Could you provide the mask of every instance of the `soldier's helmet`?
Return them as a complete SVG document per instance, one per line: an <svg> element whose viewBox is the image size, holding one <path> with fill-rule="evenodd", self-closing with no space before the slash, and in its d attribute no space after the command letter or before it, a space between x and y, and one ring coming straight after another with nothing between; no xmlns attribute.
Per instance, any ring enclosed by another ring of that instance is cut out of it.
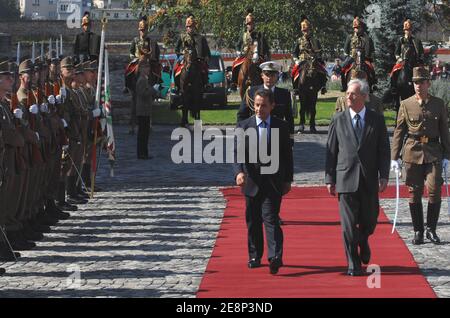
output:
<svg viewBox="0 0 450 318"><path fill-rule="evenodd" d="M31 74L34 69L34 67L32 61L29 59L25 59L27 60L22 61L19 66L19 74Z"/></svg>
<svg viewBox="0 0 450 318"><path fill-rule="evenodd" d="M301 22L300 24L302 32L304 30L305 30L309 29L311 26L311 24L309 20L306 16L302 16L301 18Z"/></svg>
<svg viewBox="0 0 450 318"><path fill-rule="evenodd" d="M420 67L414 67L413 70L413 74L412 81L414 82L418 82L424 80L429 80L431 79L429 70L423 66L418 66Z"/></svg>
<svg viewBox="0 0 450 318"><path fill-rule="evenodd" d="M408 19L404 21L403 24L403 30L407 30L412 31L412 23L410 19Z"/></svg>
<svg viewBox="0 0 450 318"><path fill-rule="evenodd" d="M251 8L247 9L247 14L245 19L245 23L246 25L250 24L254 24L255 20L254 16L253 15L253 9L249 9Z"/></svg>
<svg viewBox="0 0 450 318"><path fill-rule="evenodd" d="M192 14L188 16L186 20L185 26L188 27L195 27L196 23L195 18Z"/></svg>
<svg viewBox="0 0 450 318"><path fill-rule="evenodd" d="M138 30L141 31L147 31L148 29L148 21L147 16L143 16L139 22L138 26Z"/></svg>
<svg viewBox="0 0 450 318"><path fill-rule="evenodd" d="M83 16L82 19L82 26L86 26L85 25L89 26L91 21L90 20L90 13L86 11Z"/></svg>

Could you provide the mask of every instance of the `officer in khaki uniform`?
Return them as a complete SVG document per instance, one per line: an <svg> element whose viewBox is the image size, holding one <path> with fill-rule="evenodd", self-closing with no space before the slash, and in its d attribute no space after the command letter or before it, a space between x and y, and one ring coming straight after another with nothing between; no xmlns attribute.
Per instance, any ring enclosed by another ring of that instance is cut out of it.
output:
<svg viewBox="0 0 450 318"><path fill-rule="evenodd" d="M365 104L365 106L369 109L371 109L380 114L383 115L384 111L382 100L376 96L372 93L368 93L368 98ZM345 111L348 107L346 103L346 98L345 96L341 96L337 98L335 108L335 112L341 112ZM351 77L351 79L358 79L367 81L367 75L365 72L361 71L352 70Z"/></svg>
<svg viewBox="0 0 450 318"><path fill-rule="evenodd" d="M441 204L442 169L447 169L450 152L450 137L448 129L448 114L443 100L433 96L429 95L428 91L431 84L429 71L423 67L415 67L413 71L413 81L416 94L408 99L402 101L399 109L397 123L392 141L391 154L391 169L398 169L400 154L405 165L406 175L405 182L409 189L410 196L409 204L415 235L412 243L416 245L424 243L424 224L422 202L422 198L424 187L424 180L427 187L429 196L427 214L426 238L438 245L440 240L436 233ZM403 143L405 136L407 140Z"/></svg>

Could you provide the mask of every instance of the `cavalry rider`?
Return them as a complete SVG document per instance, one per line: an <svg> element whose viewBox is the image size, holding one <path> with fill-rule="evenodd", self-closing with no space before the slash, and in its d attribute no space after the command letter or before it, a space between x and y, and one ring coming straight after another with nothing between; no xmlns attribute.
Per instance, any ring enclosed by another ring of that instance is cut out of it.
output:
<svg viewBox="0 0 450 318"><path fill-rule="evenodd" d="M374 46L373 41L365 31L365 26L362 20L356 15L353 21L353 34L349 35L348 36L344 45L344 50L346 58L342 67L341 79L342 81L342 91L345 92L347 88L346 76L358 59L358 51L360 54L360 58L361 64L365 63L368 74L369 82L370 85L376 82L374 66L373 65Z"/></svg>
<svg viewBox="0 0 450 318"><path fill-rule="evenodd" d="M125 72L125 87L124 93L131 91L133 97L132 108L132 112L130 120L130 134L134 134L134 129L136 118L135 99L134 84L137 79L137 69L139 61L146 57L151 66L152 73L156 75L157 79L154 83L159 84L163 81L161 79L160 50L157 41L152 40L148 33L149 26L147 16L142 16L138 25L139 35L133 39L129 50L131 62L128 65Z"/></svg>
<svg viewBox="0 0 450 318"><path fill-rule="evenodd" d="M327 72L325 68L325 64L322 58L322 50L320 42L312 35L311 24L308 18L302 15L300 26L303 34L297 41L293 54L295 65L292 71L292 79L294 90L298 95L297 87L298 89L298 78L300 74L300 69L309 63L309 66L316 69L321 75L321 93L325 94L326 92Z"/></svg>
<svg viewBox="0 0 450 318"><path fill-rule="evenodd" d="M258 49L257 55L255 54L253 62L256 63L262 63L271 59L270 47L263 33L255 30L255 19L253 15L253 11L249 9L246 16L245 21L246 30L244 32L242 37L238 43L236 49L238 52L238 56L233 63L232 70L232 85L235 86L237 85L240 67L245 60L248 50L256 41Z"/></svg>
<svg viewBox="0 0 450 318"><path fill-rule="evenodd" d="M185 25L186 32L181 33L174 52L177 54L178 61L175 67L175 82L177 87L180 88L179 83L179 76L184 66L181 55L186 55L189 51L192 55L193 61L199 62L201 66L203 83L203 87L208 84L208 61L211 55L209 47L206 38L199 33L197 29L197 23L194 16L192 14L187 17Z"/></svg>
<svg viewBox="0 0 450 318"><path fill-rule="evenodd" d="M403 27L404 35L400 38L396 44L395 54L397 61L392 70L390 74L391 78L391 88L393 94L398 94L396 85L399 72L404 66L406 60L411 64L411 69L418 66L422 65L424 61L424 51L423 46L421 40L417 38L412 35L412 23L410 19L408 19L403 22Z"/></svg>

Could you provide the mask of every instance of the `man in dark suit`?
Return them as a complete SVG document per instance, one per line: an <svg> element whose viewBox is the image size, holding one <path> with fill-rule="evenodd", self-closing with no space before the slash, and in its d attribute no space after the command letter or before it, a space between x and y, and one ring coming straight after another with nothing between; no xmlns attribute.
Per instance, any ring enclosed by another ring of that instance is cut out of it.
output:
<svg viewBox="0 0 450 318"><path fill-rule="evenodd" d="M261 89L267 89L273 92L275 100L275 106L271 114L273 116L285 120L288 124L293 144L294 128L294 123L292 111L292 106L290 93L287 89L279 88L275 86L278 80L279 74L281 70L281 65L272 61L261 63L260 67L262 70L261 76L263 81L263 85L255 86L249 88L245 95L245 99L241 103L240 108L237 114L237 120L238 122L246 119L250 117L254 114L253 103L255 92Z"/></svg>
<svg viewBox="0 0 450 318"><path fill-rule="evenodd" d="M379 212L379 202L378 193L385 190L388 182L390 163L390 150L387 132L383 116L365 107L365 101L369 92L369 87L366 81L356 79L349 82L346 97L349 108L343 112L335 114L329 129L327 145L325 181L329 192L333 196L338 192L339 205L345 250L348 262L348 276L359 276L363 275L361 263L369 264L371 254L368 240L370 235L374 233Z"/></svg>
<svg viewBox="0 0 450 318"><path fill-rule="evenodd" d="M270 274L276 274L282 265L283 245L283 235L279 221L279 214L282 197L290 191L293 174L293 156L289 136L289 128L286 122L270 115L275 105L273 93L269 90L262 89L256 92L254 99L255 115L245 120L238 122L237 127L251 133L253 131L257 141L253 140L249 137L237 139L235 150L236 157L239 158L240 152L245 149L245 161L235 163L234 168L236 184L241 187L246 199L246 220L248 231L248 249L249 257L248 268L260 267L264 249L263 228L264 224L268 249L268 257L270 264ZM263 158L265 143L268 142L270 151L270 166L274 165L278 168L270 172L266 171L268 162ZM250 159L254 153L258 154L256 158Z"/></svg>
<svg viewBox="0 0 450 318"><path fill-rule="evenodd" d="M88 60L92 61L98 59L100 47L100 36L91 31L91 23L90 16L89 12L85 12L82 18L82 32L76 35L74 43L74 64L78 64L84 62Z"/></svg>

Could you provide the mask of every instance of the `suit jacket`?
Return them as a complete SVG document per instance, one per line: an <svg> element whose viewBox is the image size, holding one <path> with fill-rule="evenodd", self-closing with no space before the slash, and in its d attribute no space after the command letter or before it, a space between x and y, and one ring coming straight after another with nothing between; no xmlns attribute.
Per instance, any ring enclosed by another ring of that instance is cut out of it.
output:
<svg viewBox="0 0 450 318"><path fill-rule="evenodd" d="M279 168L277 172L273 174L261 174L261 163L249 163L249 141L246 137L245 146L245 163L237 163L236 159L237 157L238 142L235 143L235 164L233 165L235 178L241 172L245 173L246 177L246 182L241 191L247 196L252 197L256 196L261 189L265 190L269 193L281 197L284 183L291 183L293 179L293 157L292 148L290 142L288 126L286 122L275 117L271 116L271 125L270 129L279 128ZM246 130L250 128L255 128L258 136L258 128L256 122L256 117L253 116L245 120L238 122L237 127Z"/></svg>
<svg viewBox="0 0 450 318"><path fill-rule="evenodd" d="M358 143L354 129L352 125L349 108L343 112L335 114L330 125L329 129L326 153L326 167L325 182L328 184L335 184L337 193L349 193L356 192L360 184L360 178L363 177L368 191L375 194L378 192L378 182L379 178L388 179L389 175L390 161L390 151L388 135L383 116L380 115L366 107L365 121L361 143Z"/></svg>
<svg viewBox="0 0 450 318"><path fill-rule="evenodd" d="M289 130L290 134L294 134L294 123L292 111L291 95L287 89L275 87L274 91L275 103L275 107L270 115L286 121L289 126ZM251 111L244 99L241 103L239 110L237 114L237 120L238 122L246 119L253 115L253 111ZM248 92L250 98L254 100L254 95L259 89L263 89L265 87L262 85L251 87Z"/></svg>

